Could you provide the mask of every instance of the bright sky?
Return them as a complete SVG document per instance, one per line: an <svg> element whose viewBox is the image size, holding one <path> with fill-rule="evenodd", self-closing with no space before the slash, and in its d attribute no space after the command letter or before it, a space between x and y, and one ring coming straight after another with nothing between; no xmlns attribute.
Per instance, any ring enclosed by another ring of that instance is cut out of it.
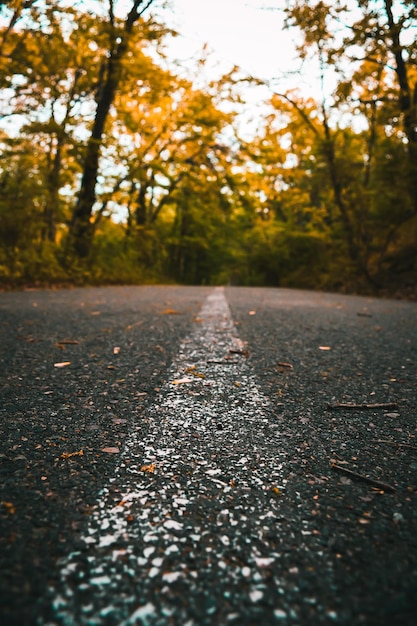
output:
<svg viewBox="0 0 417 626"><path fill-rule="evenodd" d="M234 65L239 65L242 69L261 79L281 78L284 73L295 69L298 65L295 52L294 33L283 29L283 15L281 9L285 4L284 0L171 0L167 21L171 25L183 36L174 43L173 50L181 58L185 59L201 51L203 44L208 44L208 50L212 51L215 59L225 63L227 69Z"/></svg>

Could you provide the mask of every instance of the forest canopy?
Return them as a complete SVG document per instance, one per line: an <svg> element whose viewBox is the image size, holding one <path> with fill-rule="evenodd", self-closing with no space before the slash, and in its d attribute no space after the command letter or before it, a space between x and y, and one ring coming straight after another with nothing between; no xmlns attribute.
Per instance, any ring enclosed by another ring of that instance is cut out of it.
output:
<svg viewBox="0 0 417 626"><path fill-rule="evenodd" d="M210 58L205 46L188 67L180 67L169 56L167 43L178 34L164 22L159 0L112 0L70 3L64 0L12 0L0 3L0 282L2 286L171 282L190 284L270 285L352 291L416 289L417 262L417 4L411 0L267 0L266 9L284 11L286 29L292 31L300 64L315 64L323 87L314 98L300 89L295 75L293 89L281 88L278 79L269 84L235 65L214 78L205 70ZM259 93L259 105L247 133L245 99L250 92L252 101ZM164 11L176 11L175 0L168 1Z"/></svg>

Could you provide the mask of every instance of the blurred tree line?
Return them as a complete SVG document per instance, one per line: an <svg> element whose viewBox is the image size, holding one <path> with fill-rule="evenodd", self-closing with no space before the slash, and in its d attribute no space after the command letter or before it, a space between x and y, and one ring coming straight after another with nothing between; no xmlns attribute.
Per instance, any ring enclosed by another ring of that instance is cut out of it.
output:
<svg viewBox="0 0 417 626"><path fill-rule="evenodd" d="M415 1L365 0L328 2L319 0L285 2L286 27L297 33L299 61L316 65L324 83L330 78L333 86L316 99L307 98L297 89L282 92L271 87L270 98L259 105L256 129L249 138L242 121L244 89L258 89L263 82L235 67L217 79L203 81L207 59L203 52L187 75L166 57L165 42L176 35L153 12L154 0L130 0L123 16L116 0L75 4L61 0L14 0L0 3L1 28L0 33L0 285L11 286L30 284L87 284L165 282L289 286L345 290L414 287L417 275L417 48L413 35L417 25L417 9Z"/></svg>

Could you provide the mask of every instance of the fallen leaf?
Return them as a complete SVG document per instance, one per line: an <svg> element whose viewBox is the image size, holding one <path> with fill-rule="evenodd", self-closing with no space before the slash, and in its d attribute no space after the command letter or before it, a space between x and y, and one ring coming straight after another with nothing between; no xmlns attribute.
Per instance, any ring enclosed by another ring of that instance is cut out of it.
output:
<svg viewBox="0 0 417 626"><path fill-rule="evenodd" d="M247 313L252 316L255 315L256 315L256 311L254 310L252 310Z"/></svg>
<svg viewBox="0 0 417 626"><path fill-rule="evenodd" d="M63 368L68 366L72 363L68 361L66 362L62 362L54 363L54 367L59 368Z"/></svg>
<svg viewBox="0 0 417 626"><path fill-rule="evenodd" d="M79 341L78 340L64 339L65 340L60 340L56 343L59 345L78 345L79 343Z"/></svg>
<svg viewBox="0 0 417 626"><path fill-rule="evenodd" d="M116 454L120 452L119 448L117 447L106 447L101 450L101 452L112 454Z"/></svg>
<svg viewBox="0 0 417 626"><path fill-rule="evenodd" d="M126 326L126 330L130 330L134 327L140 325L141 325L145 322L141 321L137 321L139 322L136 322L132 324L130 324Z"/></svg>
<svg viewBox="0 0 417 626"><path fill-rule="evenodd" d="M241 386L241 383L237 381L235 381L234 384L234 386L239 387Z"/></svg>
<svg viewBox="0 0 417 626"><path fill-rule="evenodd" d="M279 362L278 361L277 366L290 369L293 369L293 365L289 363L285 362Z"/></svg>
<svg viewBox="0 0 417 626"><path fill-rule="evenodd" d="M90 315L95 316L99 316L101 313L98 311L92 311L90 314Z"/></svg>
<svg viewBox="0 0 417 626"><path fill-rule="evenodd" d="M196 377L204 379L205 377L205 375L196 371L196 366L190 366L192 367L187 367L185 371L188 373L189 373Z"/></svg>
<svg viewBox="0 0 417 626"><path fill-rule="evenodd" d="M179 311L172 309L169 308L165 310L161 312L160 311L160 315L176 315L180 314L180 311Z"/></svg>
<svg viewBox="0 0 417 626"><path fill-rule="evenodd" d="M319 346L319 350L326 351L330 351L331 349L331 347L329 346Z"/></svg>
<svg viewBox="0 0 417 626"><path fill-rule="evenodd" d="M64 452L61 454L61 458L66 459L70 458L74 456L83 456L84 453L83 450L79 450L79 451L70 453Z"/></svg>
<svg viewBox="0 0 417 626"><path fill-rule="evenodd" d="M120 350L120 347L116 346L113 349L113 354L119 354Z"/></svg>
<svg viewBox="0 0 417 626"><path fill-rule="evenodd" d="M281 490L277 487L273 487L272 489L273 493L275 493L277 495L281 495Z"/></svg>
<svg viewBox="0 0 417 626"><path fill-rule="evenodd" d="M16 511L15 506L10 502L6 501L2 501L1 504L7 511L10 515L14 515Z"/></svg>
<svg viewBox="0 0 417 626"><path fill-rule="evenodd" d="M156 464L154 463L148 465L144 465L141 467L141 471L150 473L154 473L156 468Z"/></svg>
<svg viewBox="0 0 417 626"><path fill-rule="evenodd" d="M234 354L235 354L247 357L249 356L249 352L248 350L238 349L229 349L229 353Z"/></svg>
<svg viewBox="0 0 417 626"><path fill-rule="evenodd" d="M177 385L189 383L193 382L193 380L192 378L184 377L184 378L173 380L175 381L171 381L171 384Z"/></svg>

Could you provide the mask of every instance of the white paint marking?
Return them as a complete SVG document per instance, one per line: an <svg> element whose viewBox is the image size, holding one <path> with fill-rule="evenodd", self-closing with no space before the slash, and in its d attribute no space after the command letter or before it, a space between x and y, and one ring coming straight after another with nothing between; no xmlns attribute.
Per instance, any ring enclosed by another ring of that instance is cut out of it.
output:
<svg viewBox="0 0 417 626"><path fill-rule="evenodd" d="M54 601L54 624L74 625L129 624L137 623L157 625L166 623L167 616L174 616L174 623L198 624L200 618L223 610L223 621L247 611L264 596L256 587L242 597L242 585L257 584L263 571L279 557L263 532L266 518L272 522L278 516L279 502L270 489L278 484L282 489L281 472L284 455L279 452L279 436L275 431L266 438L264 432L268 402L259 390L244 353L245 347L237 335L222 288L217 288L207 299L200 313L196 329L182 344L157 400L144 417L146 428L130 434L115 476L101 494L82 539L83 549L63 559L59 585L50 591ZM213 571L218 571L232 592L228 600L229 609L222 608L223 590Z"/></svg>

